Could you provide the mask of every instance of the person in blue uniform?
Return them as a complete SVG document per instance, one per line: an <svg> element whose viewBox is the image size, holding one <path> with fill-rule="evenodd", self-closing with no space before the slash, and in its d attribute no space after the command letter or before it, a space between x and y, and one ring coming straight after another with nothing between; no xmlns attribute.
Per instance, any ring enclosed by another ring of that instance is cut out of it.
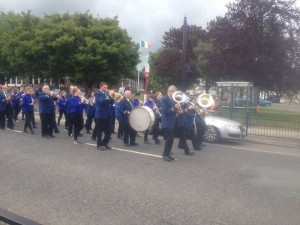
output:
<svg viewBox="0 0 300 225"><path fill-rule="evenodd" d="M175 158L170 155L171 153L172 148L174 140L175 125L176 119L176 111L181 108L180 107L179 103L176 103L172 98L173 93L178 90L177 89L174 85L170 85L172 86L169 86L167 91L167 95L163 97L161 102L162 106L162 110L161 112L162 116L161 120L162 126L165 142L163 153L162 155L164 160L169 162L173 160L175 160Z"/></svg>
<svg viewBox="0 0 300 225"><path fill-rule="evenodd" d="M39 92L38 98L39 102L39 109L41 125L42 137L46 138L51 137L55 137L53 134L53 130L54 118L53 113L55 113L54 102L58 99L54 96L54 92L51 92L49 86L45 84L42 88L42 92Z"/></svg>
<svg viewBox="0 0 300 225"><path fill-rule="evenodd" d="M87 101L83 96L81 99L80 95L81 91L77 88L73 88L72 93L73 96L72 97L70 100L70 105L69 105L71 113L71 124L73 132L74 145L75 144L80 144L79 140L78 142L78 137L80 133L80 132L83 128L84 124L83 117L83 111L84 107L87 102Z"/></svg>
<svg viewBox="0 0 300 225"><path fill-rule="evenodd" d="M194 128L195 134L191 136L192 143L194 148L194 150L200 150L204 147L203 140L203 136L206 130L205 115L205 113L200 114L196 112L195 111Z"/></svg>
<svg viewBox="0 0 300 225"><path fill-rule="evenodd" d="M13 118L16 122L20 122L18 120L18 116L21 110L21 104L22 96L23 92L22 91L21 93L19 88L15 88L14 93L12 96L12 100L13 114Z"/></svg>
<svg viewBox="0 0 300 225"><path fill-rule="evenodd" d="M57 102L59 114L57 125L60 126L60 122L62 118L63 115L65 118L65 129L67 128L66 113L66 100L65 95L66 97L66 93L65 91L61 91L60 94L60 96Z"/></svg>
<svg viewBox="0 0 300 225"><path fill-rule="evenodd" d="M149 95L148 100L145 102L144 106L146 106L153 110L153 111L155 115L155 120L159 117L160 114L158 110L159 110L157 105L156 105L154 101L155 97L154 95ZM153 135L153 139L154 139L156 144L160 143L159 142L158 137L158 128L157 126L153 126L152 129ZM147 129L144 134L144 143L147 144L151 144L151 143L148 139L148 134L149 136L150 129ZM155 125L155 121L154 122Z"/></svg>
<svg viewBox="0 0 300 225"><path fill-rule="evenodd" d="M124 98L121 100L120 105L120 110L119 108L120 114L120 122L124 132L124 136L123 141L125 146L137 146L136 139L137 132L130 126L129 122L129 118L130 114L133 109L133 106L130 100L131 94L131 90L130 92L129 90L124 92Z"/></svg>
<svg viewBox="0 0 300 225"><path fill-rule="evenodd" d="M140 93L136 93L133 100L132 101L133 108L135 108L139 106L142 106L143 104L141 100L139 99L140 95Z"/></svg>
<svg viewBox="0 0 300 225"><path fill-rule="evenodd" d="M122 96L118 96L116 97L115 108L115 112L116 118L119 124L118 130L117 133L117 138L122 139L123 139L123 129L122 125L120 121L121 114L120 109L120 103L123 97Z"/></svg>
<svg viewBox="0 0 300 225"><path fill-rule="evenodd" d="M101 82L99 91L96 93L95 97L96 101L95 106L96 106L95 117L97 132L97 149L103 151L106 149L110 149L112 148L108 145L111 135L111 117L112 119L110 107L113 103L114 105L114 100L109 94L107 90L108 90L108 86L106 82ZM104 137L102 140L102 133L104 133Z"/></svg>
<svg viewBox="0 0 300 225"><path fill-rule="evenodd" d="M188 121L188 116L191 116L191 114L188 115L188 107L187 103L181 103L182 114L177 115L176 120L176 130L177 130L179 134L179 138L178 147L180 149L184 149L185 154L188 155L193 155L194 153L195 152L190 152L190 149L187 143L187 131L192 125L190 119Z"/></svg>
<svg viewBox="0 0 300 225"><path fill-rule="evenodd" d="M7 127L10 129L14 129L14 125L12 117L13 111L12 109L11 96L8 92L7 86L2 86L1 90L0 91L0 129L5 129L5 122L7 118Z"/></svg>
<svg viewBox="0 0 300 225"><path fill-rule="evenodd" d="M28 86L27 88L26 86L26 92L22 97L21 102L22 100L22 112L24 112L25 116L25 121L24 128L23 132L28 133L27 127L28 129L29 127L31 134L33 134L35 133L33 129L34 110L34 102L35 104L33 97L34 92L32 87Z"/></svg>
<svg viewBox="0 0 300 225"><path fill-rule="evenodd" d="M73 126L71 124L71 114L70 103L70 99L73 97L72 92L73 94L73 89L76 87L72 85L69 88L69 92L66 96L66 104L65 102L66 110L66 124L68 131L68 135L71 136L72 134L72 128Z"/></svg>
<svg viewBox="0 0 300 225"><path fill-rule="evenodd" d="M115 123L116 119L115 110L115 101L116 95L114 90L111 90L109 91L110 95L114 101L110 106L111 123L111 133L115 133Z"/></svg>
<svg viewBox="0 0 300 225"><path fill-rule="evenodd" d="M88 96L87 108L86 113L87 117L85 125L86 133L89 134L90 134L90 130L92 130L92 123L94 119L95 115L95 92L93 91L91 91Z"/></svg>
<svg viewBox="0 0 300 225"><path fill-rule="evenodd" d="M0 86L0 129L5 129L5 115L6 115L5 113L6 111L8 98L7 95L4 90L5 90L4 86Z"/></svg>

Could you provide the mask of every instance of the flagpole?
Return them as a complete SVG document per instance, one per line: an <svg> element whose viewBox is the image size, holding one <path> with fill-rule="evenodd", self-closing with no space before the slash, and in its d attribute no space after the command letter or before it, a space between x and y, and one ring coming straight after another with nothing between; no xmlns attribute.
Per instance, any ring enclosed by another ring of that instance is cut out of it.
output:
<svg viewBox="0 0 300 225"><path fill-rule="evenodd" d="M139 61L138 68L138 75L137 73L138 77L137 88L137 92L139 92L140 86L140 74L139 76L140 68L140 63ZM139 47L139 59L140 61L141 49L141 42L140 40Z"/></svg>

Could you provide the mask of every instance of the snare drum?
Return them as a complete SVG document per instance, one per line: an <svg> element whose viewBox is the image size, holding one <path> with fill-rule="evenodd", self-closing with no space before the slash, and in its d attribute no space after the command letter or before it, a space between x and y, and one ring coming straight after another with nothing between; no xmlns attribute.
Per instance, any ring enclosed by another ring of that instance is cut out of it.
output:
<svg viewBox="0 0 300 225"><path fill-rule="evenodd" d="M134 108L131 112L129 118L129 123L132 128L138 132L148 130L146 129L151 129L155 121L155 115L153 110L146 106L139 106L141 107Z"/></svg>

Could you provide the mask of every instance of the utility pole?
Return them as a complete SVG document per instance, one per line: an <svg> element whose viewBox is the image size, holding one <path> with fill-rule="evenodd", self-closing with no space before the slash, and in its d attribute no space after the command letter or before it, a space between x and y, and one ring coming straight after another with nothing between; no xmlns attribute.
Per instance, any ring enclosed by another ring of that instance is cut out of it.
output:
<svg viewBox="0 0 300 225"><path fill-rule="evenodd" d="M182 52L182 63L181 80L181 87L182 91L186 91L186 59L186 39L187 23L187 18L185 14L184 20L183 27L182 25L183 35Z"/></svg>

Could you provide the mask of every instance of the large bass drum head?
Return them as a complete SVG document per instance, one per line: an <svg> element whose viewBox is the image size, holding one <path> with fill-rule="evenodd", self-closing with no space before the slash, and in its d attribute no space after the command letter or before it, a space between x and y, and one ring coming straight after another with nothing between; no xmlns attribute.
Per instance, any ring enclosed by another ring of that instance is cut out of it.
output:
<svg viewBox="0 0 300 225"><path fill-rule="evenodd" d="M138 107L133 109L130 114L129 121L130 126L135 130L139 132L142 131L144 131L151 127L155 118L153 110L148 107L144 106L140 107Z"/></svg>

